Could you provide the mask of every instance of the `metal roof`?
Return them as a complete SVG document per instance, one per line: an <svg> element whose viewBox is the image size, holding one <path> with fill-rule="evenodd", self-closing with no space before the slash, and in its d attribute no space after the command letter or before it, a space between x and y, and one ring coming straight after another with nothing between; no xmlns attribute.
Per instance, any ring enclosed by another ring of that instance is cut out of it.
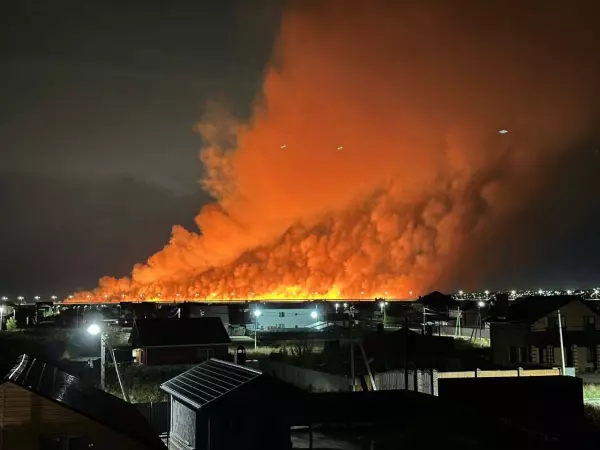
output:
<svg viewBox="0 0 600 450"><path fill-rule="evenodd" d="M162 389L175 397L183 400L195 408L199 409L250 382L259 377L263 372L243 366L212 358L160 385Z"/></svg>
<svg viewBox="0 0 600 450"><path fill-rule="evenodd" d="M33 393L62 405L67 408L121 433L153 449L165 449L160 440L150 425L133 405L101 390L92 388L82 384L79 379L39 359L26 355L21 355L17 361L16 366L5 376L5 382L11 382Z"/></svg>

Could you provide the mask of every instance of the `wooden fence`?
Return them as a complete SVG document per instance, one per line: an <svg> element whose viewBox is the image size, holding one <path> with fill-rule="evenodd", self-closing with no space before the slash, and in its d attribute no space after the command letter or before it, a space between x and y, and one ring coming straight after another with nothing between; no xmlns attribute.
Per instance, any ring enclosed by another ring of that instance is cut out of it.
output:
<svg viewBox="0 0 600 450"><path fill-rule="evenodd" d="M170 402L155 402L153 403L141 403L135 404L135 406L151 425L159 435L169 432L170 424Z"/></svg>
<svg viewBox="0 0 600 450"><path fill-rule="evenodd" d="M561 375L561 368L526 370L521 368L513 370L485 370L442 372L430 369L416 370L409 370L406 377L403 369L396 370L374 374L373 376L377 390L401 390L405 389L406 380L408 382L408 390L434 395L438 396L438 379L472 378L524 377L541 376L556 376ZM358 377L355 383L354 390L374 390L369 378ZM572 374L567 369L567 375Z"/></svg>

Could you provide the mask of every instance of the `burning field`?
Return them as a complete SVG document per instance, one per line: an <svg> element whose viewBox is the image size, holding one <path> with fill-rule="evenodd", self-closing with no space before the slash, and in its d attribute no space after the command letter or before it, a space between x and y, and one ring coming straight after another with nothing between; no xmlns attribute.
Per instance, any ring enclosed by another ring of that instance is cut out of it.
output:
<svg viewBox="0 0 600 450"><path fill-rule="evenodd" d="M130 278L102 277L96 290L76 294L74 300L207 300L323 298L409 298L437 289L476 287L513 243L513 219L538 198L544 171L588 125L585 97L589 74L573 54L587 46L584 27L572 28L578 16L555 2L541 4L542 9L514 7L491 8L487 2L353 1L291 2L283 13L280 33L250 120L240 122L217 104L211 104L197 129L206 144L199 155L206 174L200 185L214 197L215 203L203 206L196 219L199 232L174 226L170 242L143 264L135 265ZM556 55L573 59L569 72L556 69Z"/></svg>

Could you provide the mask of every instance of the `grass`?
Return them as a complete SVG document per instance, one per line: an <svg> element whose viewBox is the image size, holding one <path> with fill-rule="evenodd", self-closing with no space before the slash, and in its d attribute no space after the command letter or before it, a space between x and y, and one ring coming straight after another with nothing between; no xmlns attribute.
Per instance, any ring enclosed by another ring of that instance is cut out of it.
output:
<svg viewBox="0 0 600 450"><path fill-rule="evenodd" d="M584 384L583 388L584 400L585 401L591 401L596 400L600 402L600 385L596 384Z"/></svg>

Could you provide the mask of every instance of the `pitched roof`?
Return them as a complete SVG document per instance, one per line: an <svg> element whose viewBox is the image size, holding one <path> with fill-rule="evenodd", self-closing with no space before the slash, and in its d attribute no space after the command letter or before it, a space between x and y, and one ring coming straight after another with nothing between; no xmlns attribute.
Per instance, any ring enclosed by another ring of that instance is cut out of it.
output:
<svg viewBox="0 0 600 450"><path fill-rule="evenodd" d="M180 319L176 318L168 319L153 318L149 319L139 319L135 320L131 338L134 348L158 346L173 346L219 344L227 344L231 342L221 319L217 317L204 317L202 318Z"/></svg>
<svg viewBox="0 0 600 450"><path fill-rule="evenodd" d="M425 305L427 307L437 311L445 311L452 308L456 308L459 304L459 302L455 300L449 295L443 294L438 291L434 291L414 301L415 304Z"/></svg>
<svg viewBox="0 0 600 450"><path fill-rule="evenodd" d="M243 366L238 365L213 358L200 364L162 384L160 388L177 398L182 399L195 408L199 409L248 383L258 378L263 372Z"/></svg>
<svg viewBox="0 0 600 450"><path fill-rule="evenodd" d="M164 446L156 433L145 419L133 405L103 391L83 385L79 379L41 360L24 354L18 358L16 365L5 377L5 382L10 382L27 390L89 418L130 438L144 444L151 449L164 449Z"/></svg>
<svg viewBox="0 0 600 450"><path fill-rule="evenodd" d="M581 297L572 295L558 295L554 296L533 296L516 300L510 305L506 321L511 322L515 322L532 323L542 318L575 301L581 302L589 308L592 313L597 314L597 312L585 301Z"/></svg>

